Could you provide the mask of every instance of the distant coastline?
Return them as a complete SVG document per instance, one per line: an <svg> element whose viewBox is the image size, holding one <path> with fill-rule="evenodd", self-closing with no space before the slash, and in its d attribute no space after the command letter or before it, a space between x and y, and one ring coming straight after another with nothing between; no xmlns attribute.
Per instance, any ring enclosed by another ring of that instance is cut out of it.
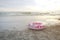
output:
<svg viewBox="0 0 60 40"><path fill-rule="evenodd" d="M0 16L35 16L42 15L40 16L44 15L51 16L49 15L53 16L57 16L55 15L59 16L60 14L60 13L47 13L49 12L45 13L35 12L0 12Z"/></svg>

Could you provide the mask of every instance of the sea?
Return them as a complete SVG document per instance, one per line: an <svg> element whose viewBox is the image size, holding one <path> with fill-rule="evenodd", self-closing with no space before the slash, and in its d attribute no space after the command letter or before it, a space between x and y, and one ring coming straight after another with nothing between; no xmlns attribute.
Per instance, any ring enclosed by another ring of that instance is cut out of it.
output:
<svg viewBox="0 0 60 40"><path fill-rule="evenodd" d="M32 13L28 12L30 13L24 12L0 12L0 31L9 30L24 30L28 28L28 24L34 21L43 21L47 19L56 19L60 18L59 13L58 15L56 14L42 14L35 12Z"/></svg>

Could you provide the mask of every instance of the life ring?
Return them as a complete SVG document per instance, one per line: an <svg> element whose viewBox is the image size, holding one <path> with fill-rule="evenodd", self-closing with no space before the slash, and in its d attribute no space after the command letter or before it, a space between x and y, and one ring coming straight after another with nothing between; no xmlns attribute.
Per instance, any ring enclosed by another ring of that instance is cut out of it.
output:
<svg viewBox="0 0 60 40"><path fill-rule="evenodd" d="M42 24L44 23L38 22L32 22L28 24L30 30L31 29L40 30L45 28L46 27Z"/></svg>

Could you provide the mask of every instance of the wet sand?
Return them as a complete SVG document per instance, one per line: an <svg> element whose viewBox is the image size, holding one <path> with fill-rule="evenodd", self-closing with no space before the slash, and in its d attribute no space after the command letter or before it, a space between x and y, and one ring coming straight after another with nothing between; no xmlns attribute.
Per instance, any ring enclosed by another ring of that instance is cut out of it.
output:
<svg viewBox="0 0 60 40"><path fill-rule="evenodd" d="M11 31L6 30L1 32L0 33L0 40L60 40L60 26L55 26L57 27L50 27L43 30L38 31L34 30L30 30L28 29L20 31L15 30Z"/></svg>
<svg viewBox="0 0 60 40"><path fill-rule="evenodd" d="M49 27L45 29L44 30L36 31L36 30L31 30L27 28L26 24L31 21L37 20L35 19L36 17L29 17L29 16L28 17L25 17L25 18L21 16L14 16L13 17L11 16L11 17L8 16L8 17L0 17L0 40L60 40L60 25L56 25L55 27ZM23 18L21 19L21 18ZM22 20L23 19L23 20Z"/></svg>

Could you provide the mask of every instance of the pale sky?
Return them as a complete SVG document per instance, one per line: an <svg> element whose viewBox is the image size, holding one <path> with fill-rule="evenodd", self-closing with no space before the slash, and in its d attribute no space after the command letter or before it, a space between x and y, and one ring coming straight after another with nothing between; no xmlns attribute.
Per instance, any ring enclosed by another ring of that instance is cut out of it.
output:
<svg viewBox="0 0 60 40"><path fill-rule="evenodd" d="M0 11L36 11L34 12L39 11L37 12L44 11L49 11L60 10L60 0L0 0Z"/></svg>

